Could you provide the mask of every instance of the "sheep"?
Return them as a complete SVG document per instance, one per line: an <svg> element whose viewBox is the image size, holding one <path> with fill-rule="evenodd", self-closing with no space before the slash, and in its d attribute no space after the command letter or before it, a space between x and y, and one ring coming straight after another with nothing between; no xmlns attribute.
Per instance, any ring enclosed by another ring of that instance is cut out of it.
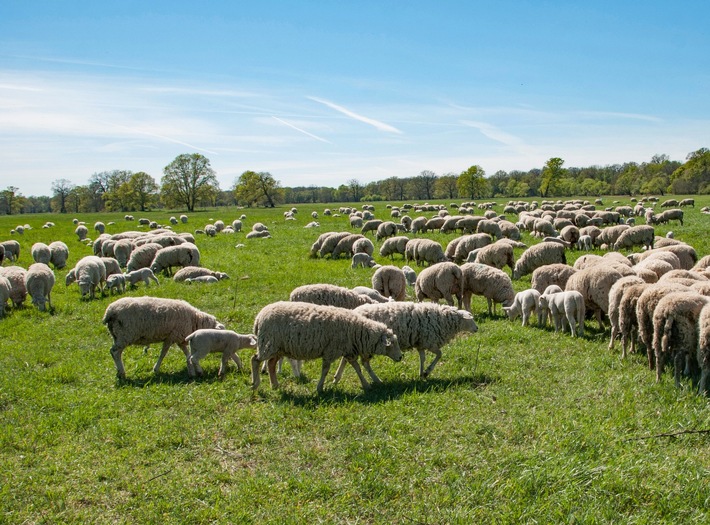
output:
<svg viewBox="0 0 710 525"><path fill-rule="evenodd" d="M659 258L653 257L646 259L632 267L639 276L644 271L653 271L656 275L656 282L662 276L674 269L671 263Z"/></svg>
<svg viewBox="0 0 710 525"><path fill-rule="evenodd" d="M655 256L666 257L669 263L674 264L674 268L690 270L697 262L698 258L697 253L693 247L686 244L681 244L660 248L656 248L637 254L630 254L629 259L634 263L638 263L649 257ZM665 255L666 251L676 256L675 258L671 255ZM677 267L675 262L677 258Z"/></svg>
<svg viewBox="0 0 710 525"><path fill-rule="evenodd" d="M88 233L88 228L81 224L75 229L75 233L77 236L79 241L82 241L86 240Z"/></svg>
<svg viewBox="0 0 710 525"><path fill-rule="evenodd" d="M121 268L126 268L129 259L134 247L133 243L127 239L121 239L115 243L114 248L114 255L113 255L118 262Z"/></svg>
<svg viewBox="0 0 710 525"><path fill-rule="evenodd" d="M576 247L578 241L580 237L579 227L573 225L569 225L564 227L560 231L560 238L567 242L571 247Z"/></svg>
<svg viewBox="0 0 710 525"><path fill-rule="evenodd" d="M108 306L102 320L114 340L110 350L115 363L118 379L125 379L126 375L121 355L127 346L136 344L147 345L158 342L164 343L161 352L153 368L154 373L158 373L162 362L172 344L177 344L185 354L189 376L194 376L194 369L189 358L190 354L185 338L196 330L209 328L220 329L225 328L214 316L201 311L184 301L172 299L152 297L125 297L117 300Z"/></svg>
<svg viewBox="0 0 710 525"><path fill-rule="evenodd" d="M353 254L353 244L358 240L365 237L361 234L350 234L339 241L333 250L331 254L331 259L338 259L341 254L345 254L349 259Z"/></svg>
<svg viewBox="0 0 710 525"><path fill-rule="evenodd" d="M0 274L0 318L4 317L5 310L7 302L11 295L12 290L12 286L9 280L4 276Z"/></svg>
<svg viewBox="0 0 710 525"><path fill-rule="evenodd" d="M638 333L637 302L642 293L653 284L645 283L641 283L628 286L623 288L619 302L617 319L622 349L622 358L626 357L630 341L631 345L630 350L633 354L636 350L636 341Z"/></svg>
<svg viewBox="0 0 710 525"><path fill-rule="evenodd" d="M321 305L334 306L347 309L352 309L364 304L372 304L373 301L367 296L360 295L346 288L330 284L308 284L293 289L288 299L293 302L304 302Z"/></svg>
<svg viewBox="0 0 710 525"><path fill-rule="evenodd" d="M216 283L220 280L215 277L210 275L204 275L200 276L184 279L184 282L189 284L196 283L202 283L209 284Z"/></svg>
<svg viewBox="0 0 710 525"><path fill-rule="evenodd" d="M679 205L678 201L675 199L668 199L661 203L660 206L662 208L677 206Z"/></svg>
<svg viewBox="0 0 710 525"><path fill-rule="evenodd" d="M415 287L415 295L418 302L422 302L426 298L436 302L443 298L451 307L454 304L453 297L457 298L459 309L462 305L462 281L463 277L461 268L451 262L442 262L428 267L421 271L416 280ZM402 279L404 284L404 274L402 273Z"/></svg>
<svg viewBox="0 0 710 525"><path fill-rule="evenodd" d="M405 275L405 277L406 281L409 286L414 286L416 282L416 272L410 267L406 265L401 268L401 269Z"/></svg>
<svg viewBox="0 0 710 525"><path fill-rule="evenodd" d="M191 266L199 266L200 260L200 252L196 245L189 243L185 243L177 246L168 246L157 251L153 260L150 265L150 267L154 274L160 273L162 271L170 276L172 267L178 266L182 267Z"/></svg>
<svg viewBox="0 0 710 525"><path fill-rule="evenodd" d="M349 216L349 221L351 228L355 229L362 228L363 226L363 221L362 217L353 214Z"/></svg>
<svg viewBox="0 0 710 525"><path fill-rule="evenodd" d="M600 234L595 240L595 246L601 246L605 244L612 248L622 234L622 233L631 228L629 225L622 224L622 225L611 226L603 229Z"/></svg>
<svg viewBox="0 0 710 525"><path fill-rule="evenodd" d="M309 253L309 257L313 258L318 256L321 249L322 245L326 238L333 234L333 232L327 232L320 234L311 246L310 252ZM348 232L342 232L348 234Z"/></svg>
<svg viewBox="0 0 710 525"><path fill-rule="evenodd" d="M543 218L537 218L533 223L532 228L532 232L533 236L542 237L547 236L554 237L558 235L558 233L551 221L547 220Z"/></svg>
<svg viewBox="0 0 710 525"><path fill-rule="evenodd" d="M406 247L409 240L409 238L405 236L394 236L386 239L380 247L379 253L381 257L390 257L393 261L395 253L400 254L404 259Z"/></svg>
<svg viewBox="0 0 710 525"><path fill-rule="evenodd" d="M698 322L698 331L699 333L696 358L701 371L700 381L698 386L700 394L708 395L708 379L710 376L710 306L705 305L701 311Z"/></svg>
<svg viewBox="0 0 710 525"><path fill-rule="evenodd" d="M103 234L105 231L105 225L103 222L97 221L94 225L94 230L98 232L99 234Z"/></svg>
<svg viewBox="0 0 710 525"><path fill-rule="evenodd" d="M422 216L421 216L412 220L411 226L410 230L412 234L416 234L421 231L422 232L426 232L426 228L427 218Z"/></svg>
<svg viewBox="0 0 710 525"><path fill-rule="evenodd" d="M363 237L356 240L352 245L352 254L364 253L370 256L372 256L374 252L374 245L370 239Z"/></svg>
<svg viewBox="0 0 710 525"><path fill-rule="evenodd" d="M623 297L623 293L626 288L638 284L642 284L646 281L637 276L626 276L621 278L612 285L609 291L609 303L608 312L611 328L611 333L608 347L609 351L613 349L615 339L619 336L620 330L619 324L620 308L620 304Z"/></svg>
<svg viewBox="0 0 710 525"><path fill-rule="evenodd" d="M381 294L385 297L390 297L397 301L403 301L406 297L406 277L404 272L396 266L386 265L388 266L382 266L375 271L371 279L372 288Z"/></svg>
<svg viewBox="0 0 710 525"><path fill-rule="evenodd" d="M388 303L358 307L354 312L371 320L379 322L391 328L395 335L402 351L416 348L419 354L419 377L424 379L428 378L441 357L441 348L461 332L477 333L478 328L471 314L455 308L431 303L408 303ZM361 359L365 367L370 373L375 383L382 383L369 366L368 360L364 355ZM340 380L347 361L342 358L334 379L334 384ZM427 350L436 355L429 366L425 368Z"/></svg>
<svg viewBox="0 0 710 525"><path fill-rule="evenodd" d="M503 271L489 266L476 263L465 263L461 268L463 279L463 305L465 310L471 311L470 306L471 295L482 295L487 299L489 316L494 315L494 305L501 302L503 307L510 306L514 299L515 294L510 277Z"/></svg>
<svg viewBox="0 0 710 525"><path fill-rule="evenodd" d="M505 242L498 242L498 241L482 248L473 250L467 256L466 262L476 262L494 267L500 269L507 265L512 271L515 265L513 246Z"/></svg>
<svg viewBox="0 0 710 525"><path fill-rule="evenodd" d="M6 278L10 284L11 287L9 297L14 307L21 307L27 295L27 291L25 283L25 276L28 271L19 266L9 266L7 267L0 267L0 275Z"/></svg>
<svg viewBox="0 0 710 525"><path fill-rule="evenodd" d="M260 382L259 366L262 361L268 361L268 370L272 388L277 388L276 363L282 357L300 360L322 359L321 376L317 386L317 393L322 393L325 380L333 362L344 357L355 369L364 390L371 386L362 374L357 357L365 357L366 361L373 355L386 355L397 362L403 358L396 336L388 327L349 310L307 303L282 301L267 305L256 315L253 331L257 338L257 351L251 359L252 387L258 389Z"/></svg>
<svg viewBox="0 0 710 525"><path fill-rule="evenodd" d="M408 242L406 247L407 259L409 262L409 247L412 246L414 253L414 260L419 267L425 263L431 266L446 260L441 244L435 241L428 239L417 239Z"/></svg>
<svg viewBox="0 0 710 525"><path fill-rule="evenodd" d="M369 232L372 231L376 233L378 228L383 222L382 220L372 219L364 223L361 229L361 234L365 235Z"/></svg>
<svg viewBox="0 0 710 525"><path fill-rule="evenodd" d="M19 242L14 240L7 240L0 243L3 247L5 256L9 261L18 261L20 254L21 246Z"/></svg>
<svg viewBox="0 0 710 525"><path fill-rule="evenodd" d="M68 247L64 242L60 241L55 241L49 244L50 254L50 262L54 267L56 269L63 269L66 265L67 260L69 255L69 251Z"/></svg>
<svg viewBox="0 0 710 525"><path fill-rule="evenodd" d="M481 233L479 234L474 234L466 235L460 238L455 247L453 259L457 264L464 262L467 258L470 252L476 249L482 248L492 243L492 238L487 234Z"/></svg>
<svg viewBox="0 0 710 525"><path fill-rule="evenodd" d="M504 312L507 314L509 319L513 322L518 316L522 316L522 326L527 326L530 315L534 311L538 317L538 325L542 325L541 313L539 305L540 301L540 292L534 289L529 289L516 293L512 305L508 307L503 307Z"/></svg>
<svg viewBox="0 0 710 525"><path fill-rule="evenodd" d="M669 209L671 210L666 210L657 215L653 217L652 224L666 224L671 220L675 220L679 221L680 225L683 225L684 212L680 209Z"/></svg>
<svg viewBox="0 0 710 525"><path fill-rule="evenodd" d="M321 258L325 258L327 255L331 255L338 244L340 240L351 235L351 232L332 232L324 237L320 235L319 239L320 241L322 237L321 246L318 250L318 252ZM312 245L311 249L311 253L313 253L314 249Z"/></svg>
<svg viewBox="0 0 710 525"><path fill-rule="evenodd" d="M584 336L584 330L585 306L583 295L579 292L570 290L556 293L540 295L540 311L549 311L556 332L560 331L565 332L565 325L569 325L571 337Z"/></svg>
<svg viewBox="0 0 710 525"><path fill-rule="evenodd" d="M371 256L366 253L356 253L352 256L351 263L351 268L354 269L360 267L364 268L368 268L373 266L377 263Z"/></svg>
<svg viewBox="0 0 710 525"><path fill-rule="evenodd" d="M512 275L513 280L519 279L523 276L533 272L537 268L544 265L558 263L566 264L565 247L556 243L543 242L532 246L523 252L515 265Z"/></svg>
<svg viewBox="0 0 710 525"><path fill-rule="evenodd" d="M499 220L498 225L504 238L517 241L521 240L521 234L519 228L513 223L509 221L505 220Z"/></svg>
<svg viewBox="0 0 710 525"><path fill-rule="evenodd" d="M42 263L48 265L51 259L51 251L48 245L41 242L37 242L32 245L31 250L31 254L33 259L35 263Z"/></svg>
<svg viewBox="0 0 710 525"><path fill-rule="evenodd" d="M100 258L104 265L106 270L106 278L110 275L117 274L121 274L122 272L120 266L118 262L115 258L109 257L100 257Z"/></svg>
<svg viewBox="0 0 710 525"><path fill-rule="evenodd" d="M82 300L87 294L90 299L94 299L97 286L103 295L103 286L106 280L106 267L100 257L92 256L86 256L78 261L71 273L67 275L67 279L66 284L68 285L75 281L78 283ZM69 277L73 273L73 280Z"/></svg>
<svg viewBox="0 0 710 525"><path fill-rule="evenodd" d="M187 336L185 340L189 345L190 354L189 359L196 376L203 376L203 370L200 365L200 361L210 353L222 353L220 368L218 374L219 379L225 377L229 359L233 360L239 371L243 367L237 351L241 349L248 348L256 349L257 343L256 336L252 334L239 334L231 330L221 329L199 329Z"/></svg>
<svg viewBox="0 0 710 525"><path fill-rule="evenodd" d="M126 270L129 272L144 268L149 268L158 251L163 248L160 244L154 243L147 243L133 250L126 266Z"/></svg>
<svg viewBox="0 0 710 525"><path fill-rule="evenodd" d="M538 323L540 327L546 326L547 322L548 315L550 314L549 305L547 301L539 301L538 319ZM559 286L555 284L550 284L552 285L547 286L541 294L541 298L544 295L550 295L556 293L563 292L563 289Z"/></svg>
<svg viewBox="0 0 710 525"><path fill-rule="evenodd" d="M445 217L437 216L426 221L425 225L422 229L422 232L440 230L446 221Z"/></svg>
<svg viewBox="0 0 710 525"><path fill-rule="evenodd" d="M646 249L652 249L654 246L655 235L653 226L643 225L634 226L622 232L619 236L614 244L614 249L617 250L624 248L630 248L634 246L642 246Z"/></svg>
<svg viewBox="0 0 710 525"><path fill-rule="evenodd" d="M456 224L456 228L467 234L474 234L477 230L479 222L486 219L485 217L479 216L468 216L458 220Z"/></svg>
<svg viewBox="0 0 710 525"><path fill-rule="evenodd" d="M378 225L376 232L375 237L377 241L390 237L396 236L398 230L397 226L394 222L390 221L385 221Z"/></svg>
<svg viewBox="0 0 710 525"><path fill-rule="evenodd" d="M53 272L46 263L36 262L30 266L24 276L24 282L27 293L31 296L32 302L42 312L46 311L46 304L52 311L51 296L51 292L55 282L55 277Z"/></svg>
<svg viewBox="0 0 710 525"><path fill-rule="evenodd" d="M360 295L364 295L370 298L373 302L382 303L389 302L393 300L392 298L386 297L376 290L372 288L364 286L357 286L352 289L352 291Z"/></svg>
<svg viewBox="0 0 710 525"><path fill-rule="evenodd" d="M124 274L118 273L120 274L114 274L107 276L106 283L106 287L112 295L114 293L124 293L126 285L126 278Z"/></svg>
<svg viewBox="0 0 710 525"><path fill-rule="evenodd" d="M205 267L190 266L182 268L173 275L173 280L176 282L182 282L189 278L193 278L201 276L212 276L219 280L225 279L229 279L229 275L223 272L215 271Z"/></svg>
<svg viewBox="0 0 710 525"><path fill-rule="evenodd" d="M125 273L124 275L127 283L131 288L135 287L137 283L141 282L141 281L145 283L146 287L150 287L150 281L154 281L155 283L159 285L159 282L157 278L150 268L140 268L140 269Z"/></svg>
<svg viewBox="0 0 710 525"><path fill-rule="evenodd" d="M653 336L652 340L656 369L656 381L660 382L665 362L674 353L675 386L680 387L680 377L685 368L685 375L693 375L691 369L697 368L695 361L697 356L698 332L698 321L702 308L710 302L709 298L692 291L671 293L663 297L656 306L653 312Z"/></svg>
<svg viewBox="0 0 710 525"><path fill-rule="evenodd" d="M563 290L569 278L569 277L577 271L575 268L563 263L555 263L538 267L533 271L531 279L531 287L542 294L546 288L552 284L556 284Z"/></svg>
<svg viewBox="0 0 710 525"><path fill-rule="evenodd" d="M624 275L619 270L609 265L597 265L575 272L569 279L566 284L565 291L572 290L580 292L583 297L586 309L593 311L598 322L600 330L604 330L603 316L608 314L609 308L609 291L612 285Z"/></svg>

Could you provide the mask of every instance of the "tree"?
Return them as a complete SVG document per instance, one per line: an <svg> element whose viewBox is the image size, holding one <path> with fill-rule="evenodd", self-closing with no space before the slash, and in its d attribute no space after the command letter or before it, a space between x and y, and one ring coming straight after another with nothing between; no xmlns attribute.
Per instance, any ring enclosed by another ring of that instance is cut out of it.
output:
<svg viewBox="0 0 710 525"><path fill-rule="evenodd" d="M94 207L99 211L104 208L114 211L126 211L129 207L124 200L127 196L124 186L131 178L133 172L126 170L112 170L95 173L89 178L89 187L100 202L94 203Z"/></svg>
<svg viewBox="0 0 710 525"><path fill-rule="evenodd" d="M279 202L283 202L283 191L280 185L280 182L275 180L271 174L267 172L261 172L245 171L234 184L233 190L238 201L245 202L250 206L253 204L261 204L267 207L273 208Z"/></svg>
<svg viewBox="0 0 710 525"><path fill-rule="evenodd" d="M438 178L435 182L435 196L439 198L455 199L458 195L458 191L457 184L458 176L452 173L448 173Z"/></svg>
<svg viewBox="0 0 710 525"><path fill-rule="evenodd" d="M138 172L131 175L130 179L119 187L118 193L122 201L128 209L134 210L145 211L157 200L159 188L154 178L144 172Z"/></svg>
<svg viewBox="0 0 710 525"><path fill-rule="evenodd" d="M710 188L710 151L706 147L687 154L686 163L682 165L674 171L671 177L671 188L673 192L677 194L700 193L707 193Z"/></svg>
<svg viewBox="0 0 710 525"><path fill-rule="evenodd" d="M465 171L460 174L457 180L457 186L460 196L473 200L473 199L482 197L486 194L487 182L485 179L485 172L482 167L475 165L470 167Z"/></svg>
<svg viewBox="0 0 710 525"><path fill-rule="evenodd" d="M565 171L562 167L565 161L560 158L554 157L548 160L542 171L540 189L540 195L544 198L548 197L555 189L555 187L560 179L564 176L566 169Z"/></svg>
<svg viewBox="0 0 710 525"><path fill-rule="evenodd" d="M0 193L0 195L2 198L2 209L4 214L12 215L15 210L18 206L18 200L23 197L18 193L19 188L13 186L9 186Z"/></svg>
<svg viewBox="0 0 710 525"><path fill-rule="evenodd" d="M68 179L60 179L52 182L52 189L55 202L55 207L58 208L60 213L66 213L66 202L74 186Z"/></svg>
<svg viewBox="0 0 710 525"><path fill-rule="evenodd" d="M362 197L363 190L363 186L358 179L350 179L347 183L351 193L351 200L355 202L359 202Z"/></svg>
<svg viewBox="0 0 710 525"><path fill-rule="evenodd" d="M164 175L161 181L161 195L165 201L172 204L183 205L190 211L194 211L196 203L201 199L208 198L215 195L219 190L219 184L215 174L210 165L210 160L198 153L179 155L168 165L164 169Z"/></svg>
<svg viewBox="0 0 710 525"><path fill-rule="evenodd" d="M417 199L431 200L434 196L434 189L435 183L438 177L434 172L428 170L424 170L417 176L412 179L412 188L414 192L414 197Z"/></svg>

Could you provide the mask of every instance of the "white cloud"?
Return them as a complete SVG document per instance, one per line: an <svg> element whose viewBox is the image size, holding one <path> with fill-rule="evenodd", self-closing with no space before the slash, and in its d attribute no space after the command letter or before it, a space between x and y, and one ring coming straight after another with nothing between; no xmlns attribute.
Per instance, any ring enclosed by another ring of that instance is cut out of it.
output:
<svg viewBox="0 0 710 525"><path fill-rule="evenodd" d="M333 143L329 141L316 135L302 129L286 121L275 116L272 116L272 118L281 123L305 135L317 140L326 143L331 144Z"/></svg>
<svg viewBox="0 0 710 525"><path fill-rule="evenodd" d="M324 105L353 119L370 125L381 131L398 134L402 134L402 131L388 124L356 113L348 109L329 101L315 97L309 97L306 98Z"/></svg>

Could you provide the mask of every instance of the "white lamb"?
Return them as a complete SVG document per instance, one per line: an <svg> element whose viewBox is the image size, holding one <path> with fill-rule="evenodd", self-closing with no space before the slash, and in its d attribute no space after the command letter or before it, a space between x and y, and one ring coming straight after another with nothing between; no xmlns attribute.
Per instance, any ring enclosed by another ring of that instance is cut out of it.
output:
<svg viewBox="0 0 710 525"><path fill-rule="evenodd" d="M121 293L125 292L126 283L126 279L124 274L113 274L108 276L106 280L106 287L111 294L116 293Z"/></svg>
<svg viewBox="0 0 710 525"><path fill-rule="evenodd" d="M159 285L159 281L153 272L150 268L140 268L140 269L125 273L125 280L128 285L133 288L137 283L141 282L145 283L146 287L150 287L150 280L154 281L155 283Z"/></svg>
<svg viewBox="0 0 710 525"><path fill-rule="evenodd" d="M514 321L518 316L522 316L522 326L527 326L531 313L536 313L538 317L538 325L542 325L542 319L540 307L540 292L534 289L529 289L516 293L512 305L508 307L503 307L510 320Z"/></svg>
<svg viewBox="0 0 710 525"><path fill-rule="evenodd" d="M376 262L369 254L361 252L362 253L356 253L352 256L351 263L351 268L354 269L359 267L366 268L374 266Z"/></svg>
<svg viewBox="0 0 710 525"><path fill-rule="evenodd" d="M193 366L194 372L197 376L202 376L204 372L199 362L210 353L221 353L222 357L218 375L221 379L225 376L229 360L232 359L236 365L238 370L242 370L242 363L237 353L239 349L250 348L256 349L257 341L254 334L239 334L231 330L219 329L199 329L187 336L184 340L189 343L190 351L189 359Z"/></svg>
<svg viewBox="0 0 710 525"><path fill-rule="evenodd" d="M540 304L542 309L544 303L550 314L556 331L565 331L565 326L569 325L572 337L583 336L584 330L585 307L584 303L584 299L581 293L576 291L566 291L547 295L540 296Z"/></svg>

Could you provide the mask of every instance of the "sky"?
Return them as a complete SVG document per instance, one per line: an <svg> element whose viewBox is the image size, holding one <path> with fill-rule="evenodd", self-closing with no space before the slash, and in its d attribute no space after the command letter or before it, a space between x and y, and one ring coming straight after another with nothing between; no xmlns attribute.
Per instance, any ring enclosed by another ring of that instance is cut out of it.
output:
<svg viewBox="0 0 710 525"><path fill-rule="evenodd" d="M229 189L243 171L269 172L284 186L340 186L355 178L363 184L391 177L412 177L427 169L441 176L479 165L487 172L540 169L550 157L562 157L566 167L649 161L657 153L682 162L688 153L710 145L710 1L577 1L379 0L141 1L1 0L0 5L0 190L13 184L24 195L51 195L52 182L61 178L83 186L94 173L113 170L145 171L160 182L164 167L180 154L197 152L209 158L222 189Z"/></svg>

